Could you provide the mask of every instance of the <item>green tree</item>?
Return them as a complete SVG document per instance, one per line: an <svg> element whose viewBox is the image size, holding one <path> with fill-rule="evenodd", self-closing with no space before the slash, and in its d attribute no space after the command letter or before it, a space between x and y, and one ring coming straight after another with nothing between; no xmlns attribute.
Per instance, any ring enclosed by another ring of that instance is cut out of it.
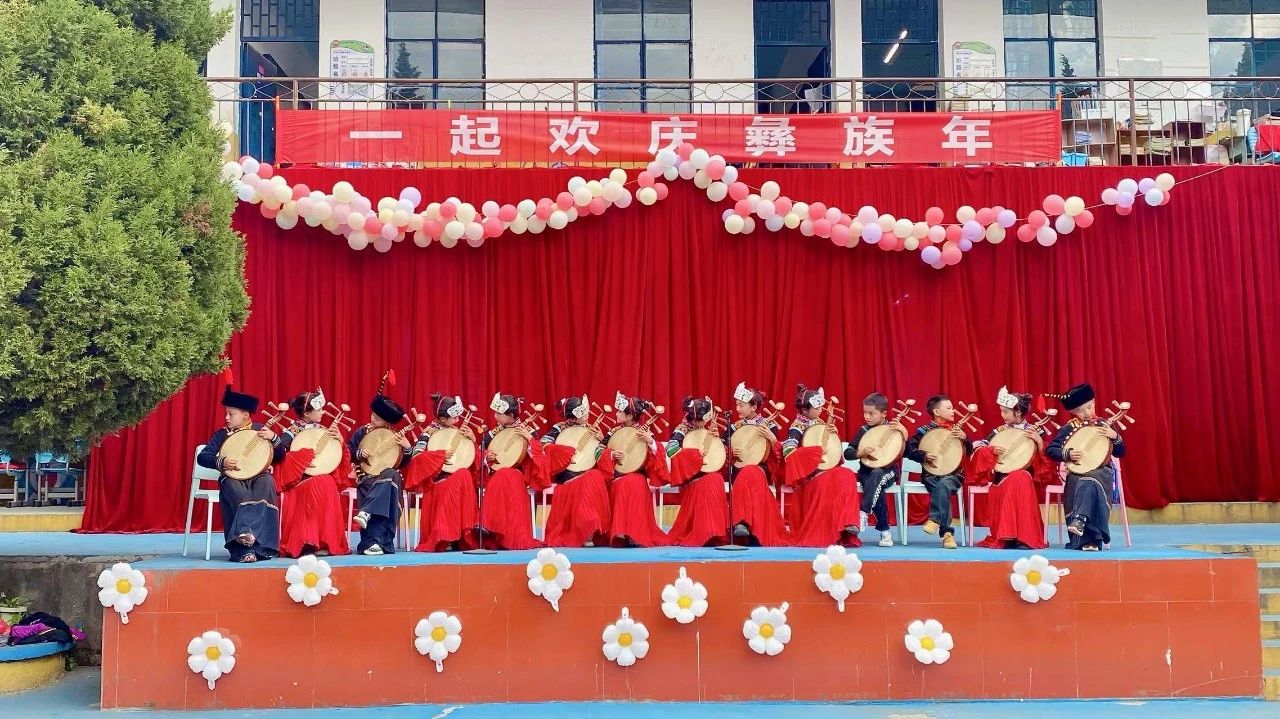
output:
<svg viewBox="0 0 1280 719"><path fill-rule="evenodd" d="M208 0L0 0L0 447L18 454L39 450L74 451L139 420L196 374L219 370L221 348L247 318L243 239L229 227L236 199L218 176L224 138L211 121L212 100L196 65L229 27L230 13L211 13Z"/></svg>
<svg viewBox="0 0 1280 719"><path fill-rule="evenodd" d="M411 57L405 42L398 43L391 77L399 79L416 79L421 77L421 70L411 62ZM394 84L392 88L393 97L404 102L400 103L395 103L395 107L411 109L416 106L413 101L419 101L423 99L418 88L401 84Z"/></svg>

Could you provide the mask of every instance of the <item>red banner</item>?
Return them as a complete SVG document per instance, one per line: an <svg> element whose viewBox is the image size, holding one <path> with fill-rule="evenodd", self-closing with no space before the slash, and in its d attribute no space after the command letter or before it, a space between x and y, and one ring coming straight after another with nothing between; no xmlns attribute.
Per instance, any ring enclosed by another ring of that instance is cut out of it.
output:
<svg viewBox="0 0 1280 719"><path fill-rule="evenodd" d="M592 165L647 162L660 150L688 141L734 163L993 163L1058 162L1060 158L1060 121L1055 111L932 113L908 112L790 115L701 114L665 115L637 113L457 110L281 110L277 114L277 162L300 164L377 163Z"/></svg>

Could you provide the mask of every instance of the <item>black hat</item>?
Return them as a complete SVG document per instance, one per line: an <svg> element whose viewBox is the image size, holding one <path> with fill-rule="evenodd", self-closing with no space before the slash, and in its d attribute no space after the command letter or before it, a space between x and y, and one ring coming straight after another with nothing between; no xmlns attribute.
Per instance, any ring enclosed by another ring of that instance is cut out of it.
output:
<svg viewBox="0 0 1280 719"><path fill-rule="evenodd" d="M390 424L395 424L402 420L405 414L404 410L394 401L384 395L386 386L395 384L394 370L387 370L382 377L379 386L378 391L371 403L371 409L374 414Z"/></svg>
<svg viewBox="0 0 1280 719"><path fill-rule="evenodd" d="M1053 396L1061 401L1064 407L1069 411L1077 409L1086 403L1095 399L1095 392L1091 385L1084 383L1072 387L1066 392L1062 394Z"/></svg>
<svg viewBox="0 0 1280 719"><path fill-rule="evenodd" d="M224 382L224 391L221 403L223 406L238 409L253 414L259 409L259 399L249 394L237 392L232 389L234 382L234 376L229 366L222 374Z"/></svg>

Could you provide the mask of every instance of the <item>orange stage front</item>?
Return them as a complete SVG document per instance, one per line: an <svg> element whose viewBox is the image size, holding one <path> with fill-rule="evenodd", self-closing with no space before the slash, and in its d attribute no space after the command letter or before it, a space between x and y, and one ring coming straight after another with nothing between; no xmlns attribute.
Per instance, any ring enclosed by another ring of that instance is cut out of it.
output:
<svg viewBox="0 0 1280 719"><path fill-rule="evenodd" d="M1262 688L1256 565L1250 558L1101 559L1050 559L1072 569L1051 601L1027 605L1009 586L1010 563L1022 553L999 553L1000 561L880 561L863 554L865 587L849 598L844 614L814 584L812 570L800 552L793 561L671 561L671 551L653 561L602 563L574 559L575 584L560 601L560 612L527 590L524 564L482 564L471 558L435 565L411 556L380 559L381 565L345 558L334 561L334 580L341 593L309 609L287 598L284 561L256 567L141 563L152 592L124 626L110 609L104 621L102 707L183 709L350 706L405 703L610 700L737 701L1259 696ZM743 638L742 624L754 607L789 602L793 640L778 657L756 656ZM235 641L237 665L211 689L185 665L188 640L213 628ZM650 654L631 667L620 668L602 657L601 632L625 607L650 630ZM463 624L461 649L445 661L443 674L414 648L414 625L437 608L457 615ZM659 594L683 566L709 590L709 611L691 625L681 625L661 615ZM902 644L908 622L936 617L955 638L951 659L945 665L920 665Z"/></svg>

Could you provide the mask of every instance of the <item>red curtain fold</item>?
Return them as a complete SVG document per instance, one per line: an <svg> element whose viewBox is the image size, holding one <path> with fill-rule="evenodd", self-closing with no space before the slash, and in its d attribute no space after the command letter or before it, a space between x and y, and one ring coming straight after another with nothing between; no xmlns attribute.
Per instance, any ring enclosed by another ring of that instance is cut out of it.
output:
<svg viewBox="0 0 1280 719"><path fill-rule="evenodd" d="M1092 381L1103 402L1131 400L1138 423L1127 433L1126 488L1130 505L1149 509L1174 501L1280 500L1280 441L1268 423L1267 408L1280 402L1280 379L1266 369L1280 351L1273 329L1280 318L1280 247L1271 237L1280 217L1272 192L1280 176L1275 168L1234 167L1224 171L1180 167L1171 205L1138 208L1126 219L1102 207L1094 227L1065 236L1051 249L1010 239L996 248L981 242L957 267L935 272L913 254L842 248L792 232L729 236L720 225L721 209L688 183L675 183L668 201L583 219L562 233L503 237L481 248L398 245L388 254L350 251L342 238L304 226L283 232L248 205L238 209L234 224L246 234L252 315L229 347L240 389L277 401L320 384L334 401L350 403L362 420L383 370L397 370L393 398L426 410L430 391L456 394L481 407L496 389L550 404L556 397L587 392L604 401L621 389L675 408L682 394L707 394L730 407L732 387L743 380L785 400L798 380L841 397L856 420L858 401L872 390L921 400L938 391L981 405L989 428L999 419L993 396L1001 385L1033 392L1061 391L1076 381ZM221 424L218 380L196 377L141 424L104 441L92 454L84 531L178 531L182 529L194 449ZM753 186L775 178L790 197L921 218L928 206L1001 205L1029 212L1049 193L1093 198L1131 172L1118 168L991 168L746 171L741 176ZM285 170L289 180L324 189L343 178L374 199L413 184L427 196L511 202L558 192L575 169Z"/></svg>

